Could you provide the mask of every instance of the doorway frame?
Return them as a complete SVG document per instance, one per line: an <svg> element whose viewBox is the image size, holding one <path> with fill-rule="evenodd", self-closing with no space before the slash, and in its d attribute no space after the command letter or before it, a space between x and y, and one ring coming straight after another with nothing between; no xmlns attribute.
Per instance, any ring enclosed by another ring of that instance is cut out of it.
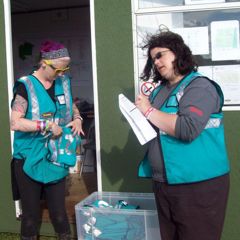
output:
<svg viewBox="0 0 240 240"><path fill-rule="evenodd" d="M93 81L93 85L94 107L94 111L95 119L94 117L95 125L96 147L96 154L97 176L97 187L98 191L102 192L102 180L101 157L100 136L99 113L98 89L97 78L97 73L96 50L95 27L95 17L94 4L94 0L89 0L90 6L90 17L91 39L92 65ZM10 120L11 105L11 101L13 97L12 89L13 89L14 82L13 59L12 36L11 13L11 8L9 0L3 0L4 10L5 37L6 53L7 73L8 97L9 107L9 118ZM11 130L11 149L13 153L13 133Z"/></svg>

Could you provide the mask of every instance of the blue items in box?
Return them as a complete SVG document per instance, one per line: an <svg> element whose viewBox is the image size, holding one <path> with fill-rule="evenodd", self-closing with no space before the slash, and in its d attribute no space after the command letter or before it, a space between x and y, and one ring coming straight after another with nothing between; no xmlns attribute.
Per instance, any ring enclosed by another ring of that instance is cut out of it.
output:
<svg viewBox="0 0 240 240"><path fill-rule="evenodd" d="M89 224L91 223L91 219L84 224L83 227L84 228L86 232L85 231L84 239L93 239L92 236L94 236L96 240L134 240L132 239L137 240L137 239L141 240L145 239L144 225L144 221L139 221L139 217L132 216L126 215L118 215L100 214L96 213L94 219L97 219L96 220L95 224Z"/></svg>
<svg viewBox="0 0 240 240"><path fill-rule="evenodd" d="M139 209L139 206L135 205L129 205L126 201L122 200L119 200L117 204L114 206L111 205L105 201L101 200L97 200L95 201L90 205L86 205L84 206L91 207L100 207L98 208L107 207L113 207L119 209Z"/></svg>
<svg viewBox="0 0 240 240"><path fill-rule="evenodd" d="M107 215L109 214L96 213L93 218L90 215L83 227L85 231L85 239L92 239L92 234L96 239L103 240L109 240L113 239L116 240L120 240L124 239L127 240L140 239L144 239L145 234L144 231L143 221L139 221L139 217L132 216L126 215L120 214L122 215ZM105 201L101 200L95 200L91 205L87 205L87 207L103 208L126 209L138 209L140 206L129 205L125 200L119 200L115 206L111 205Z"/></svg>

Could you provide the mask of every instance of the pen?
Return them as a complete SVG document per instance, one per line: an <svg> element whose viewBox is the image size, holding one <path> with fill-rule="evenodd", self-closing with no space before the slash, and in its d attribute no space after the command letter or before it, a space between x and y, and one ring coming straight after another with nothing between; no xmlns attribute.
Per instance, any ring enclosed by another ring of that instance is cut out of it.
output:
<svg viewBox="0 0 240 240"><path fill-rule="evenodd" d="M135 106L134 108L129 111L131 112L138 107Z"/></svg>

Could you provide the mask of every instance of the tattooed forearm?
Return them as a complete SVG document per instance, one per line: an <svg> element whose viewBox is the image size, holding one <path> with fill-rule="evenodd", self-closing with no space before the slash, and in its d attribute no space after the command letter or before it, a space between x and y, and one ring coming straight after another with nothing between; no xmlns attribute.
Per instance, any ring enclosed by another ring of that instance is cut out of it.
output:
<svg viewBox="0 0 240 240"><path fill-rule="evenodd" d="M17 124L16 120L12 119L11 119L10 123L11 129L12 130L16 128Z"/></svg>
<svg viewBox="0 0 240 240"><path fill-rule="evenodd" d="M34 121L27 119L23 118L19 117L21 118L17 118L13 115L18 112L13 112L11 122L11 130L15 131L30 132L34 132L38 131L37 129L37 125L36 121Z"/></svg>
<svg viewBox="0 0 240 240"><path fill-rule="evenodd" d="M26 114L28 103L24 98L19 95L16 95L15 99L12 106L11 119L10 123L11 129L11 130L15 131L19 131L28 132L37 131L37 125L36 121L34 121L27 119L24 118Z"/></svg>
<svg viewBox="0 0 240 240"><path fill-rule="evenodd" d="M16 95L12 108L13 111L16 111L22 113L22 116L26 116L25 115L27 109L28 103L22 96L18 95Z"/></svg>

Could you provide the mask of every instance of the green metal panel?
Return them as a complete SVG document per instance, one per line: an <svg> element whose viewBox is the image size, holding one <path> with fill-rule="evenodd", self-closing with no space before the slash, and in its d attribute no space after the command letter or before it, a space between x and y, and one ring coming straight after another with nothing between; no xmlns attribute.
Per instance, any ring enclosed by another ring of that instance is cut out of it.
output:
<svg viewBox="0 0 240 240"><path fill-rule="evenodd" d="M240 152L239 148L240 144L240 111L234 112L225 112L225 126L226 140L231 166L231 176L230 191L230 195L228 203L228 207L225 221L225 225L222 240L240 240L240 228L236 226L238 226L240 222L240 170Z"/></svg>
<svg viewBox="0 0 240 240"><path fill-rule="evenodd" d="M96 47L97 59L97 69L98 87L100 122L101 153L103 190L110 191L132 191L136 192L143 191L150 191L150 181L137 178L137 166L140 158L142 157L144 150L140 145L130 129L128 124L123 118L118 106L118 94L123 93L134 102L134 85L132 35L131 12L131 1L115 0L101 0L95 2Z"/></svg>
<svg viewBox="0 0 240 240"><path fill-rule="evenodd" d="M8 98L7 74L6 67L5 37L4 17L3 0L0 3L0 77L0 104L0 123L1 127L0 134L1 132L0 143L0 154L1 158L0 163L0 180L1 184L0 193L1 198L0 199L0 231L14 231L19 227L15 218L14 204L12 200L11 189L10 172L11 150L9 123Z"/></svg>
<svg viewBox="0 0 240 240"><path fill-rule="evenodd" d="M103 191L123 191L142 192L151 191L151 181L137 178L137 165L144 152L144 148L138 142L120 112L118 106L118 94L123 93L134 101L134 84L133 61L133 49L131 13L131 1L115 0L97 0L95 6L97 68L99 107L102 172ZM238 110L237 112L225 112L226 138L232 170L231 171L231 184L230 195L223 236L221 240L238 240L240 235L240 228L238 226L240 222L240 183L239 164L240 156L239 152L240 138L240 114Z"/></svg>

